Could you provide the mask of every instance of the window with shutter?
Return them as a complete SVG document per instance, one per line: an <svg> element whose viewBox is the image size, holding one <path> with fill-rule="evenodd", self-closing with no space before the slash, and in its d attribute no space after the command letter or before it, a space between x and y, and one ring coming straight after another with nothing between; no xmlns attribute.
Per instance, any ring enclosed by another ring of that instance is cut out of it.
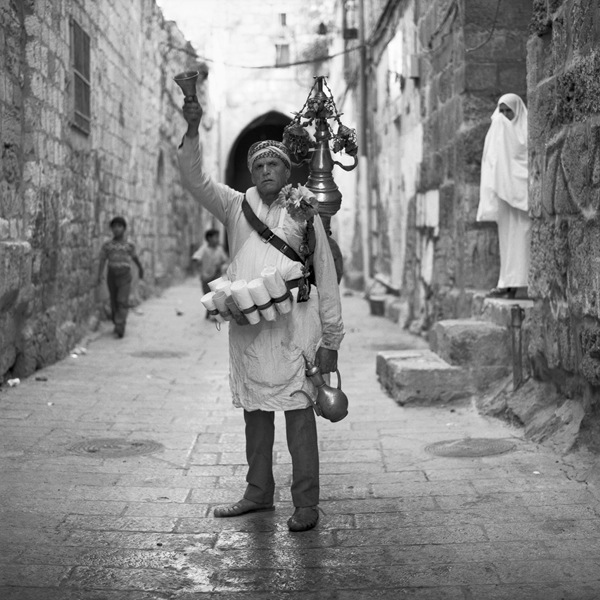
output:
<svg viewBox="0 0 600 600"><path fill-rule="evenodd" d="M86 134L90 133L91 110L90 103L90 38L86 32L82 29L76 21L71 20L70 26L71 40L71 60L73 72L73 119L72 124Z"/></svg>

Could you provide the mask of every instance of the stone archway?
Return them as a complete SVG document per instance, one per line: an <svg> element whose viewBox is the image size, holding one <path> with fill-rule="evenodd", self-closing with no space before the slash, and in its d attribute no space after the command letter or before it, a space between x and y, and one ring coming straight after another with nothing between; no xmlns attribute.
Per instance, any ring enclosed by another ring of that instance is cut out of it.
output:
<svg viewBox="0 0 600 600"><path fill-rule="evenodd" d="M291 122L290 118L276 111L270 111L253 120L239 135L232 146L228 160L226 172L226 184L239 191L244 192L252 185L250 174L247 168L247 156L248 150L252 144L258 141L269 139L281 141L285 126ZM304 164L299 167L293 167L290 182L305 184L308 179L308 165Z"/></svg>

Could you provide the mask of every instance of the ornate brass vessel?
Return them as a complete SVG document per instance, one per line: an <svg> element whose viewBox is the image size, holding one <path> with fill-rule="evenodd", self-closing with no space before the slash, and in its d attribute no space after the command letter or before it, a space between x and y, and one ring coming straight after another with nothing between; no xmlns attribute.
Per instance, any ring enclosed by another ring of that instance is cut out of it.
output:
<svg viewBox="0 0 600 600"><path fill-rule="evenodd" d="M332 422L338 422L347 416L348 412L348 399L345 393L341 389L341 377L338 369L336 371L338 378L338 387L334 388L326 384L320 369L305 357L306 375L317 388L317 396L315 401L303 390L296 390L291 395L299 393L303 394L310 400L317 415L322 416Z"/></svg>

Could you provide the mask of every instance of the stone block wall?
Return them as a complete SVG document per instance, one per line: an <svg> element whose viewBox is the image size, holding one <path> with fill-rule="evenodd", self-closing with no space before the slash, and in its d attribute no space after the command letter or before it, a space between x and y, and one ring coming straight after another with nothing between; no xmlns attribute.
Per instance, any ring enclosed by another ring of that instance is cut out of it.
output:
<svg viewBox="0 0 600 600"><path fill-rule="evenodd" d="M0 3L0 265L0 380L7 375L23 376L65 355L85 332L90 318L95 315L105 293L96 283L99 247L110 235L108 223L117 213L127 218L129 237L136 245L147 274L145 285L136 285L136 295L147 294L154 286L166 284L189 266L190 246L201 241L203 215L180 186L175 150L185 129L180 110L182 97L171 76L196 64L191 47L172 23L166 23L153 0L131 3L118 0L26 0ZM91 121L89 135L73 127L73 80L70 28L72 18L90 37ZM210 153L210 134L202 132Z"/></svg>
<svg viewBox="0 0 600 600"><path fill-rule="evenodd" d="M407 302L414 331L426 330L438 319L470 315L470 299L473 289L488 290L496 284L499 270L499 253L495 223L479 223L475 221L479 196L480 167L484 141L498 98L504 93L514 92L526 99L526 47L533 0L403 0L396 3L365 0L366 32L369 41L367 123L370 164L369 171L371 215L360 214L362 231L370 223L368 243L375 275L386 280ZM346 57L346 75L351 86L357 84L357 56ZM436 214L437 222L419 220L426 204L428 215Z"/></svg>
<svg viewBox="0 0 600 600"><path fill-rule="evenodd" d="M528 92L530 103L529 139L530 181L530 209L533 217L530 291L535 300L532 335L529 350L537 378L554 381L567 397L575 397L582 401L588 415L596 413L600 376L600 80L600 5L586 0L536 0L528 48Z"/></svg>
<svg viewBox="0 0 600 600"><path fill-rule="evenodd" d="M386 281L392 289L399 290L403 287L408 234L407 230L409 207L416 199L420 164L422 160L423 130L421 120L421 99L418 74L415 70L415 1L409 1L396 6L395 12L390 14L386 23L374 32L371 56L374 86L369 86L370 126L372 148L378 159L371 162L369 174L372 180L371 203L376 207L375 218L372 227L375 233L371 242L375 269L379 278Z"/></svg>
<svg viewBox="0 0 600 600"><path fill-rule="evenodd" d="M497 99L504 93L515 92L526 100L526 45L531 12L531 0L504 0L500 6L487 0L434 0L417 4L416 22L421 52L422 75L421 81L423 133L424 139L419 192L424 193L434 189L439 191L439 231L430 228L421 230L416 226L416 240L413 256L408 258L417 272L407 274L405 286L412 296L413 312L421 318L420 326L426 328L433 322L442 318L467 316L468 306L466 301L451 304L455 307L453 314L447 314L446 295L458 293L463 297L467 289L488 289L494 286L498 277L499 260L495 224L477 223L475 219L479 195L480 166L484 140ZM429 269L418 256L419 238L435 236L435 250L431 283L426 283L419 271Z"/></svg>

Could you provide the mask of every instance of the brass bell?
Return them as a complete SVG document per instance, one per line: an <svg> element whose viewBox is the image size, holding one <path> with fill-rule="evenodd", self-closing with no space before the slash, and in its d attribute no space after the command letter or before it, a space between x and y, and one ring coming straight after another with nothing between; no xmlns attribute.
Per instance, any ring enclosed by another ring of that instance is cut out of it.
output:
<svg viewBox="0 0 600 600"><path fill-rule="evenodd" d="M199 75L199 71L185 71L175 76L174 80L181 89L185 97L184 102L190 102L197 101L197 97L196 86Z"/></svg>

